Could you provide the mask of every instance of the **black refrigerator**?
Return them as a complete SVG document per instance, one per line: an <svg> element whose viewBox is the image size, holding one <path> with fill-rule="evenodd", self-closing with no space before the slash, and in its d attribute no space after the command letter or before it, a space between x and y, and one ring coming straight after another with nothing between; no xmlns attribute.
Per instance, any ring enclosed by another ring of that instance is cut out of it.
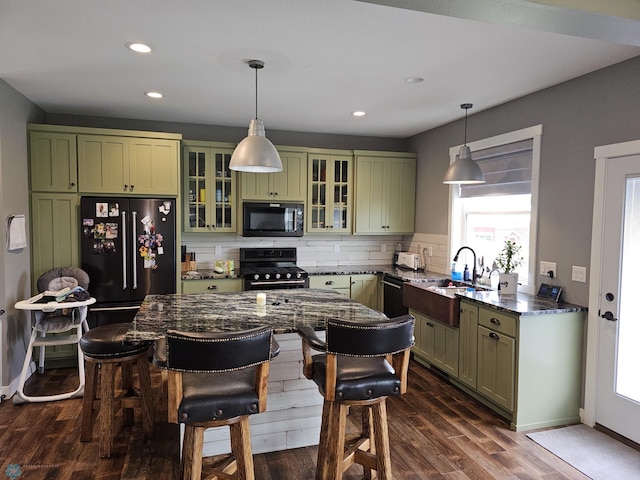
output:
<svg viewBox="0 0 640 480"><path fill-rule="evenodd" d="M81 265L90 277L89 291L98 301L90 308L89 323L91 327L109 323L131 321L146 294L176 293L176 210L175 199L157 199L102 197L81 197Z"/></svg>

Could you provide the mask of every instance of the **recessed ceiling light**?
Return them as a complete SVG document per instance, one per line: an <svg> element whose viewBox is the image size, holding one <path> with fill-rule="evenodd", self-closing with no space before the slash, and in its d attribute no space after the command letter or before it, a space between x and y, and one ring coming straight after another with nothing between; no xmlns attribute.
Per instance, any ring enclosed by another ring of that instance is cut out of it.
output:
<svg viewBox="0 0 640 480"><path fill-rule="evenodd" d="M130 42L125 44L126 47L133 51L137 53L150 53L152 48L148 45L143 43L137 42Z"/></svg>
<svg viewBox="0 0 640 480"><path fill-rule="evenodd" d="M411 76L406 78L403 80L407 83L419 83L424 81L424 78L415 76Z"/></svg>
<svg viewBox="0 0 640 480"><path fill-rule="evenodd" d="M352 115L356 117L361 117L366 115L366 112L362 111L355 111L351 113L353 114Z"/></svg>
<svg viewBox="0 0 640 480"><path fill-rule="evenodd" d="M152 91L148 91L150 92L145 92L145 95L151 98L158 99L163 98L163 96L160 92Z"/></svg>

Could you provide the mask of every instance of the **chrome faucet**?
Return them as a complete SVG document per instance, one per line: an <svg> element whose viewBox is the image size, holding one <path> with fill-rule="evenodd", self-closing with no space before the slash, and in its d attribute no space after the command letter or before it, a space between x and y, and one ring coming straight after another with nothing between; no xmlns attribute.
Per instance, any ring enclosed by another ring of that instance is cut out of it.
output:
<svg viewBox="0 0 640 480"><path fill-rule="evenodd" d="M472 279L472 283L475 283L477 278L478 278L476 264L477 266L477 260L475 251L470 247L466 246L463 246L458 249L453 259L454 262L457 262L460 252L465 249L469 250L473 255L473 262Z"/></svg>

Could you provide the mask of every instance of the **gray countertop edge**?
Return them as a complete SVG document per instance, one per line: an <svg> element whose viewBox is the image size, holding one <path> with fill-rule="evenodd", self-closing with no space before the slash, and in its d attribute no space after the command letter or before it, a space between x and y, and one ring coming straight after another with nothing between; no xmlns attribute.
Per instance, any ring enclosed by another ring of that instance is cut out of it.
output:
<svg viewBox="0 0 640 480"><path fill-rule="evenodd" d="M522 293L503 295L496 291L478 291L474 292L463 292L455 294L460 298L472 301L472 302L495 308L503 311L520 315L536 315L553 314L577 312L586 312L588 307L567 303L557 303L550 299L543 299L533 295Z"/></svg>

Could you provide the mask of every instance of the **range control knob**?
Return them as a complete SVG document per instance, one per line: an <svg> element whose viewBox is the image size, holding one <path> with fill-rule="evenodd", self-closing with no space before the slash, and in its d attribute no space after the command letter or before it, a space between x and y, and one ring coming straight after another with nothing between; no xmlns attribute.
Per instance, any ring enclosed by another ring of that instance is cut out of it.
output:
<svg viewBox="0 0 640 480"><path fill-rule="evenodd" d="M289 272L286 273L286 278L289 279L291 278L291 273Z"/></svg>
<svg viewBox="0 0 640 480"><path fill-rule="evenodd" d="M302 278L302 274L299 272L296 273L296 278L298 279Z"/></svg>
<svg viewBox="0 0 640 480"><path fill-rule="evenodd" d="M259 278L259 274L254 274L253 278L255 279L253 280L258 280Z"/></svg>
<svg viewBox="0 0 640 480"><path fill-rule="evenodd" d="M269 280L271 277L272 276L268 273L267 272L264 276L265 280Z"/></svg>
<svg viewBox="0 0 640 480"><path fill-rule="evenodd" d="M276 279L280 279L281 276L280 273L276 273L275 276Z"/></svg>

